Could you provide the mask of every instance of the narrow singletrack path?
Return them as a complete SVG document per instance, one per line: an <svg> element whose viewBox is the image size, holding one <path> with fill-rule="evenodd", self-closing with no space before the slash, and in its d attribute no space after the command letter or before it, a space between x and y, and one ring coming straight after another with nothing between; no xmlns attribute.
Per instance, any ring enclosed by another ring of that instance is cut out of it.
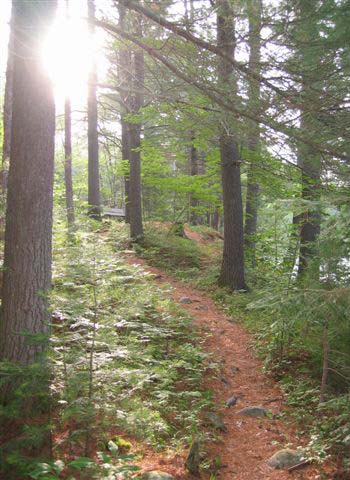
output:
<svg viewBox="0 0 350 480"><path fill-rule="evenodd" d="M178 304L183 296L190 298L192 303L180 305L191 315L196 326L206 337L204 348L213 355L213 359L222 364L221 375L217 378L208 378L204 386L215 391L215 402L219 409L219 413L227 428L227 433L220 434L223 441L209 445L208 452L210 458L219 457L222 465L216 477L222 480L263 480L320 479L318 466L310 465L290 472L282 470L273 470L265 462L277 451L287 446L293 448L299 446L303 440L297 438L292 426L286 425L283 421L272 418L251 418L238 416L237 411L248 406L262 406L275 415L284 410L283 394L276 383L262 372L262 364L254 354L252 337L242 326L223 313L206 294L169 276L157 268L149 266L141 259L130 253L125 257L129 263L139 265L147 271L155 275L155 282L159 285L171 285L168 295ZM194 478L185 471L183 458L177 456L173 459L160 460L154 459L147 462L147 469L155 468L167 471L179 479ZM228 408L224 404L233 394L241 397L235 406Z"/></svg>

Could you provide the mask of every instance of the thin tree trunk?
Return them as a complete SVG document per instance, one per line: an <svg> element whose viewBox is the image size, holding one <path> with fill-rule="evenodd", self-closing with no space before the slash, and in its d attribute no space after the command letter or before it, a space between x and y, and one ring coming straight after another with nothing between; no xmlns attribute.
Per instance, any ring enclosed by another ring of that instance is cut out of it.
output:
<svg viewBox="0 0 350 480"><path fill-rule="evenodd" d="M215 208L215 209L212 215L211 222L211 227L216 230L220 229L219 228L219 213L218 208Z"/></svg>
<svg viewBox="0 0 350 480"><path fill-rule="evenodd" d="M71 126L71 103L69 98L67 97L65 101L65 142L64 146L65 152L65 160L64 164L65 182L66 204L68 227L70 231L74 227L74 215L73 190L72 173L72 149Z"/></svg>
<svg viewBox="0 0 350 480"><path fill-rule="evenodd" d="M320 398L319 402L321 403L325 401L326 397L328 379L329 369L329 355L330 351L329 336L329 326L327 321L324 326L323 333L323 356L322 377L320 391Z"/></svg>
<svg viewBox="0 0 350 480"><path fill-rule="evenodd" d="M105 151L106 159L106 167L107 180L109 185L110 191L110 203L113 208L118 207L118 192L117 181L115 173L116 162L113 156L107 143L104 147Z"/></svg>
<svg viewBox="0 0 350 480"><path fill-rule="evenodd" d="M129 193L130 236L134 240L142 238L143 234L142 209L141 184L141 155L140 151L141 141L141 123L128 123L129 138L130 158ZM132 96L132 113L137 115L143 105L144 99L143 91L144 87L144 54L142 49L136 48L133 53L133 82L132 86L134 93ZM134 33L137 38L142 38L142 19L138 15L134 20Z"/></svg>
<svg viewBox="0 0 350 480"><path fill-rule="evenodd" d="M190 143L191 141L189 152L189 168L191 177L196 177L199 173L199 156L198 151L194 144L196 138L196 134L194 130L189 130ZM201 202L196 198L196 194L190 193L189 198L189 205L190 209L189 214L189 221L192 225L196 225L200 224L200 219L197 212L197 208ZM194 11L193 0L188 1L184 0L185 14L185 27L188 32L190 32L193 26L194 16Z"/></svg>
<svg viewBox="0 0 350 480"><path fill-rule="evenodd" d="M227 286L235 290L246 290L244 268L243 223L243 215L240 172L240 158L236 139L232 130L232 125L223 123L220 129L220 148L224 214L224 241L222 265L219 280L220 285ZM217 29L217 37L218 45L226 55L233 57L235 45L235 31L234 16L229 0L218 0ZM234 81L232 64L223 58L219 58L218 74L219 82L223 89L231 84L233 91L237 88Z"/></svg>
<svg viewBox="0 0 350 480"><path fill-rule="evenodd" d="M129 198L130 194L129 187L130 163L130 157L129 134L128 125L125 119L125 114L130 113L131 108L130 105L130 97L128 89L132 80L130 73L131 53L130 48L124 45L121 45L118 53L118 72L119 82L121 89L120 97L121 109L121 132L122 154L122 160L128 163L129 168L129 172L124 175L125 203L125 219L126 223L130 223ZM125 6L120 3L118 4L119 22L119 26L122 30L126 30L126 11Z"/></svg>
<svg viewBox="0 0 350 480"><path fill-rule="evenodd" d="M195 147L193 143L195 139L195 135L193 131L191 131L190 134L191 139L191 143L189 155L190 173L191 177L196 177L199 173L199 157L197 148ZM198 225L200 223L197 211L196 210L199 205L199 201L193 193L190 193L190 223L194 225Z"/></svg>
<svg viewBox="0 0 350 480"><path fill-rule="evenodd" d="M129 204L130 226L130 236L134 241L143 236L142 210L141 193L141 173L140 144L140 125L129 124L130 154L130 166L129 189Z"/></svg>
<svg viewBox="0 0 350 480"><path fill-rule="evenodd" d="M30 341L25 334L48 336L49 330L47 303L47 294L51 286L51 250L54 156L55 112L53 93L49 79L42 66L40 48L48 26L55 12L56 4L55 0L30 2L24 1L14 1L14 56L13 101L11 144L11 157L8 184L5 243L2 316L0 326L0 359L27 364L33 362L47 343Z"/></svg>
<svg viewBox="0 0 350 480"><path fill-rule="evenodd" d="M298 259L300 230L300 215L293 213L293 215L290 236L289 234L288 247L286 253L283 260L283 265L290 271L292 276L297 259Z"/></svg>
<svg viewBox="0 0 350 480"><path fill-rule="evenodd" d="M65 138L64 143L65 157L64 164L65 186L66 207L67 217L68 231L71 232L73 228L75 219L74 214L73 189L72 172L72 136L71 129L72 125L71 114L71 101L69 97L70 96L66 96L65 103L65 111L64 115L65 127ZM69 20L69 0L66 0L66 19Z"/></svg>
<svg viewBox="0 0 350 480"><path fill-rule="evenodd" d="M122 160L128 162L130 170L130 156L129 139L129 135L128 126L122 116L121 122L122 136L121 134L122 142ZM125 201L125 219L126 223L130 223L130 217L129 198L130 194L129 183L129 179L130 171L124 177Z"/></svg>
<svg viewBox="0 0 350 480"><path fill-rule="evenodd" d="M101 209L100 202L99 156L98 131L98 115L96 86L97 84L97 74L95 61L93 62L89 76L88 89L88 197L89 211L90 215L96 218L100 218ZM95 28L93 22L95 18L95 9L94 0L88 0L88 17L90 21L89 26L90 35L94 36Z"/></svg>
<svg viewBox="0 0 350 480"><path fill-rule="evenodd" d="M258 122L251 121L249 126L248 139L248 149L253 157L248 169L245 221L245 246L253 265L255 265L255 257L256 237L258 218L259 184L257 179L256 158L260 148L260 130ZM249 29L249 46L250 50L249 63L249 69L259 75L260 73L260 42L261 20L262 7L261 0L248 0L248 7ZM249 105L250 111L255 112L259 115L260 82L254 78L249 77Z"/></svg>
<svg viewBox="0 0 350 480"><path fill-rule="evenodd" d="M3 121L3 141L2 162L0 182L1 190L5 195L6 189L8 167L10 156L11 130L12 120L13 98L13 73L14 55L13 57L14 39L13 30L11 28L8 47L8 53L6 73L5 93L4 98ZM13 20L13 13L12 15L12 22Z"/></svg>
<svg viewBox="0 0 350 480"><path fill-rule="evenodd" d="M246 200L245 223L245 246L247 251L251 259L253 265L255 265L256 234L257 233L258 217L258 209L259 195L260 187L256 177L256 166L251 164L250 164L248 169L247 176L247 189ZM252 147L250 146L251 151Z"/></svg>

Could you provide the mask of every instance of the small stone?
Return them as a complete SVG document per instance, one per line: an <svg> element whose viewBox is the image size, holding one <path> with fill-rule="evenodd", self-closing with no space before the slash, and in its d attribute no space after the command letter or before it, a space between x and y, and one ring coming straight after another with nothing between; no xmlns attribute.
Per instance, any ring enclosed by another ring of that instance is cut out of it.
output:
<svg viewBox="0 0 350 480"><path fill-rule="evenodd" d="M226 402L226 406L229 408L235 406L239 398L238 396L233 395L233 396L229 398Z"/></svg>
<svg viewBox="0 0 350 480"><path fill-rule="evenodd" d="M137 477L138 479L143 480L174 480L174 477L171 475L165 472L154 470L156 471L150 471L146 472L140 476Z"/></svg>
<svg viewBox="0 0 350 480"><path fill-rule="evenodd" d="M257 418L260 417L264 417L268 416L268 411L262 407L258 406L252 406L250 407L246 407L242 409L237 412L237 415L242 416Z"/></svg>
<svg viewBox="0 0 350 480"><path fill-rule="evenodd" d="M180 299L180 303L183 304L191 304L193 303L191 299L188 297L181 297Z"/></svg>
<svg viewBox="0 0 350 480"><path fill-rule="evenodd" d="M199 471L199 466L201 461L200 452L200 444L198 440L194 440L192 444L188 455L185 464L186 467L189 472L194 475L198 475Z"/></svg>
<svg viewBox="0 0 350 480"><path fill-rule="evenodd" d="M96 330L100 328L100 325L95 323L92 321L86 318L82 317L78 317L70 326L70 330L75 331L80 331L86 329L96 329Z"/></svg>
<svg viewBox="0 0 350 480"><path fill-rule="evenodd" d="M200 305L196 307L196 310L207 311L210 309L205 305Z"/></svg>
<svg viewBox="0 0 350 480"><path fill-rule="evenodd" d="M212 412L210 412L206 414L206 420L214 427L219 430L223 432L227 432L227 428L222 419L216 414Z"/></svg>
<svg viewBox="0 0 350 480"><path fill-rule="evenodd" d="M66 314L59 310L56 310L52 312L52 323L58 324L62 324L68 320L68 318L66 315Z"/></svg>
<svg viewBox="0 0 350 480"><path fill-rule="evenodd" d="M305 458L303 452L297 450L287 449L282 449L274 454L266 463L271 467L277 469L287 469L296 465L302 462Z"/></svg>
<svg viewBox="0 0 350 480"><path fill-rule="evenodd" d="M221 377L221 380L225 385L229 386L230 384L230 383L225 377Z"/></svg>

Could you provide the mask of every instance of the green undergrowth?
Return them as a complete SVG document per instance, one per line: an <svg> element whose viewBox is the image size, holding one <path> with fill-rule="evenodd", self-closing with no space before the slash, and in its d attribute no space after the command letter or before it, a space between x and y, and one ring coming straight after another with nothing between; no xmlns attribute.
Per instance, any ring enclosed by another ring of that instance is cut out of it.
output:
<svg viewBox="0 0 350 480"><path fill-rule="evenodd" d="M310 439L308 447L313 456L321 459L330 455L341 456L347 468L350 434L350 288L316 284L310 280L303 285L296 285L282 269L278 273L266 270L266 263L258 264L253 277L253 271L248 269L247 276L251 291L242 295L217 287L221 256L221 242L213 235L214 241L210 244L185 239L153 230L146 235L146 242L136 251L151 264L156 265L194 287L205 290L234 320L239 321L250 331L255 341L256 350L264 362L264 370L279 381L286 394L286 400L291 408L288 418L292 417L300 424L300 433ZM328 363L326 386L323 400L320 404L321 381L324 365L325 350L328 350ZM202 232L200 227L193 228L204 236L208 229ZM171 256L172 248L177 255ZM182 263L179 258L187 259Z"/></svg>
<svg viewBox="0 0 350 480"><path fill-rule="evenodd" d="M201 252L196 242L178 236L165 229L156 229L151 225L147 227L145 237L141 245L135 245L135 249L138 254L147 260L151 261L154 266L166 269L170 273L179 275L182 271L188 274L191 272L194 274L200 270L201 266Z"/></svg>
<svg viewBox="0 0 350 480"><path fill-rule="evenodd" d="M158 228L151 224L147 225L144 239L141 244L136 244L134 247L137 254L153 265L163 269L173 276L191 284L195 287L204 287L213 285L218 271L217 258L218 246L222 241L216 237L214 242L207 241L213 236L213 230L202 227L194 227L193 230L203 238L203 243L199 243L195 241L173 234L171 228Z"/></svg>
<svg viewBox="0 0 350 480"><path fill-rule="evenodd" d="M202 383L204 372L218 368L202 348L203 337L199 337L186 313L167 298L166 292L156 287L150 274L146 274L140 267L128 265L123 257L121 249L125 248L127 238L125 226L117 223L93 223L79 218L80 229L68 238L63 223L57 220L55 230L53 291L52 296L52 328L50 360L45 368L50 368L52 373L50 390L52 446L53 460L32 463L23 451L7 450L5 445L2 450L3 468L8 478L21 478L18 474L19 469L24 478L50 479L61 478L113 478L122 471L125 479L134 472L133 467L142 454L138 448L138 458L133 457L133 448L126 454L122 451L128 441L149 446L156 450L182 448L189 445L194 437L206 439L212 435L202 426L203 412L212 406L212 393L205 390ZM17 477L10 477L13 464L17 469ZM19 407L11 413L17 416ZM7 413L11 418L10 407Z"/></svg>
<svg viewBox="0 0 350 480"><path fill-rule="evenodd" d="M299 423L301 435L307 434L310 438L309 447L312 452L321 459L331 455L342 458L347 469L349 459L350 427L350 289L332 287L311 282L301 286L284 283L269 285L250 294L246 304L242 305L244 322L254 335L257 349L264 361L264 369L278 380L286 394L286 400L292 408L290 414ZM326 371L325 385L322 389L322 378ZM232 303L229 310L233 313L236 305ZM328 362L325 367L325 356Z"/></svg>

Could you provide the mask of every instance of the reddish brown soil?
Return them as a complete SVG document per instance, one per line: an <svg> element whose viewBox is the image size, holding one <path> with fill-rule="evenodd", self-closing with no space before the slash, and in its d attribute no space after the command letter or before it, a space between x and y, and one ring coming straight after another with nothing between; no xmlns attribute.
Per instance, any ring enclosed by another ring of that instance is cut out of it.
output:
<svg viewBox="0 0 350 480"><path fill-rule="evenodd" d="M303 441L298 439L292 426L281 421L269 418L257 419L236 416L237 411L243 407L256 405L263 406L274 414L284 411L283 394L275 382L262 372L262 364L254 355L251 337L243 327L226 315L204 294L173 278L156 268L147 266L143 260L128 254L127 259L128 263L141 265L148 271L156 275L155 280L158 284L170 284L173 288L169 294L174 301L178 303L182 297L189 297L193 303L182 305L193 318L196 326L204 332L210 332L205 343L205 348L212 353L215 360L222 363L221 379L207 378L206 387L214 391L216 404L221 407L220 412L228 431L221 435L222 441L208 446L208 455L212 458L220 457L222 467L216 476L222 480L272 480L333 478L329 475L320 477L320 469L316 466L310 465L291 472L271 469L266 463L267 459L284 446L298 447ZM143 470L159 469L171 473L178 479L194 478L186 472L184 466L185 451L177 454L159 456L148 452L142 462ZM233 408L225 408L225 401L234 394L243 396Z"/></svg>
<svg viewBox="0 0 350 480"><path fill-rule="evenodd" d="M185 227L184 230L186 237L187 238L193 241L200 243L206 243L204 238L198 233L190 229Z"/></svg>

